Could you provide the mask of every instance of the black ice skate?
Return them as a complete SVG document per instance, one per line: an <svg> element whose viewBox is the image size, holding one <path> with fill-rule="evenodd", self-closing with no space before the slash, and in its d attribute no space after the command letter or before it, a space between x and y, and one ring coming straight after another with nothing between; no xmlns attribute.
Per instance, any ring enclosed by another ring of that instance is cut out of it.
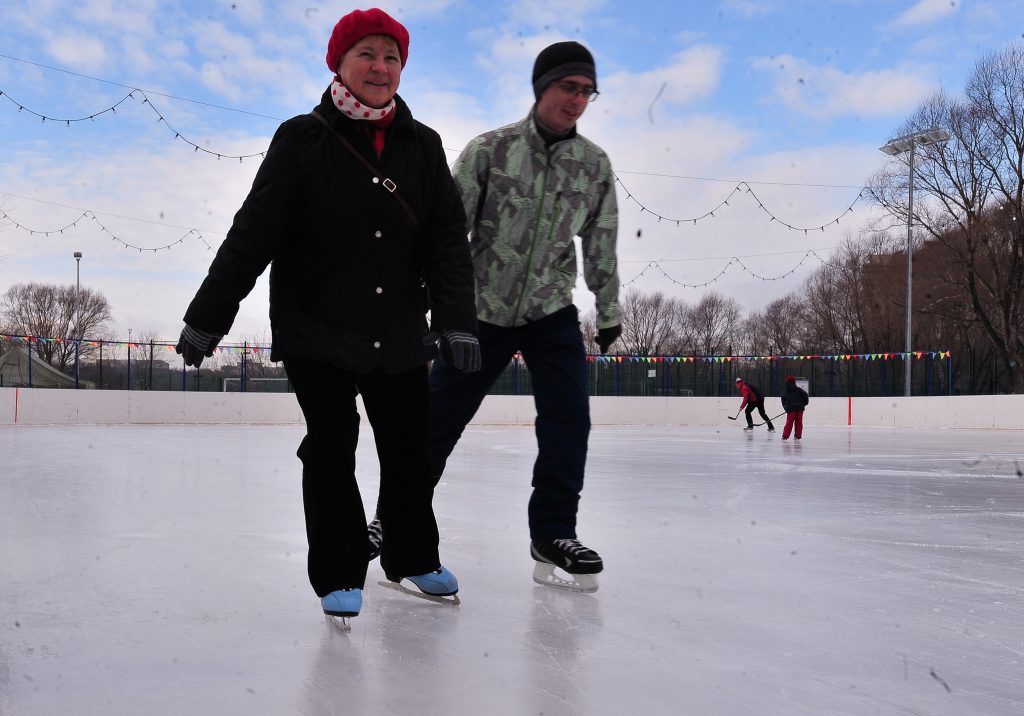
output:
<svg viewBox="0 0 1024 716"><path fill-rule="evenodd" d="M368 561L372 561L378 557L381 551L382 539L382 527L379 517L375 516L367 526L367 535L370 548L369 553Z"/></svg>
<svg viewBox="0 0 1024 716"><path fill-rule="evenodd" d="M576 539L559 539L551 541L532 540L531 545L531 555L536 562L533 578L537 584L578 592L591 593L598 590L597 574L603 570L603 561L595 551L584 546Z"/></svg>

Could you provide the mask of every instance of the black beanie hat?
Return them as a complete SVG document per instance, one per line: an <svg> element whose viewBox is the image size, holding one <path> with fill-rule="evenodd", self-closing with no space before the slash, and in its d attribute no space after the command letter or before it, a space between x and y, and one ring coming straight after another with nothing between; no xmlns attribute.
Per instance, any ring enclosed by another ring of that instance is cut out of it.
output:
<svg viewBox="0 0 1024 716"><path fill-rule="evenodd" d="M537 58L533 69L532 80L535 97L538 100L546 87L551 83L569 75L580 75L590 78L597 85L595 64L592 54L582 45L574 41L565 41L552 44L541 51Z"/></svg>

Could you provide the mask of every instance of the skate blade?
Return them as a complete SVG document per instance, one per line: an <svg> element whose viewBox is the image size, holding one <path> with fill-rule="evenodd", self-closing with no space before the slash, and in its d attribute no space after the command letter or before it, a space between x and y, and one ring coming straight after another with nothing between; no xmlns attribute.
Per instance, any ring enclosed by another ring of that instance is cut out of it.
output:
<svg viewBox="0 0 1024 716"><path fill-rule="evenodd" d="M351 624L350 617L344 617L325 614L325 619L335 627L341 631L347 633L351 633Z"/></svg>
<svg viewBox="0 0 1024 716"><path fill-rule="evenodd" d="M541 562L535 562L533 580L540 585L568 591L583 593L592 593L598 591L598 574L571 574L557 568L552 564Z"/></svg>
<svg viewBox="0 0 1024 716"><path fill-rule="evenodd" d="M432 595L408 588L402 584L380 579L379 585L408 595L428 601L448 606L458 606L462 603L457 594L449 595Z"/></svg>

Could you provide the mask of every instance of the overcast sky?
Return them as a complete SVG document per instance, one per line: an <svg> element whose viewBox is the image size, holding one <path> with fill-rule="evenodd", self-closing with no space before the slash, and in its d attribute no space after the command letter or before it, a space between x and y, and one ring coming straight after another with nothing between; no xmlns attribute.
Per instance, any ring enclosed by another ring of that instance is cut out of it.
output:
<svg viewBox="0 0 1024 716"><path fill-rule="evenodd" d="M672 0L663 2L412 0L383 4L411 33L410 53L399 91L418 119L440 131L451 161L473 135L525 117L533 100L529 79L535 54L550 42L574 38L591 48L596 58L601 95L580 120L579 130L607 150L620 181L620 276L627 288L663 292L693 302L709 289L734 298L749 311L798 288L823 257L879 213L857 193L887 157L878 151L925 96L940 89L958 94L977 59L1022 40L1024 5L1020 0ZM0 294L17 282L75 283L74 251L82 251L81 284L104 293L112 305L114 338L145 333L176 340L184 313L247 191L278 123L314 107L331 77L323 59L331 29L341 15L364 4L250 0L187 2L160 0L4 0L0 22ZM266 275L243 305L228 341L269 335ZM591 309L594 299L581 287L577 303Z"/></svg>

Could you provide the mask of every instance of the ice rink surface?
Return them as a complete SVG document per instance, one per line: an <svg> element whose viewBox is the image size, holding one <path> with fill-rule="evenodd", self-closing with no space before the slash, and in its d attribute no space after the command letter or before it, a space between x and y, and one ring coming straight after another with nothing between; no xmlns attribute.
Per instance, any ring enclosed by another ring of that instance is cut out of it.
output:
<svg viewBox="0 0 1024 716"><path fill-rule="evenodd" d="M525 511L535 447L532 428L469 428L434 499L445 563L461 580L459 607L436 605L376 585L384 577L376 561L371 565L362 612L347 635L327 624L307 580L297 447L304 430L295 426L0 427L0 712L6 716L65 714L391 714L440 715L767 714L1016 715L1024 708L1024 433L816 428L811 415L802 443L727 422L716 428L594 428L580 519L580 537L606 559L599 592L587 596L533 585ZM370 433L363 431L358 467L366 505L376 500L376 460Z"/></svg>

